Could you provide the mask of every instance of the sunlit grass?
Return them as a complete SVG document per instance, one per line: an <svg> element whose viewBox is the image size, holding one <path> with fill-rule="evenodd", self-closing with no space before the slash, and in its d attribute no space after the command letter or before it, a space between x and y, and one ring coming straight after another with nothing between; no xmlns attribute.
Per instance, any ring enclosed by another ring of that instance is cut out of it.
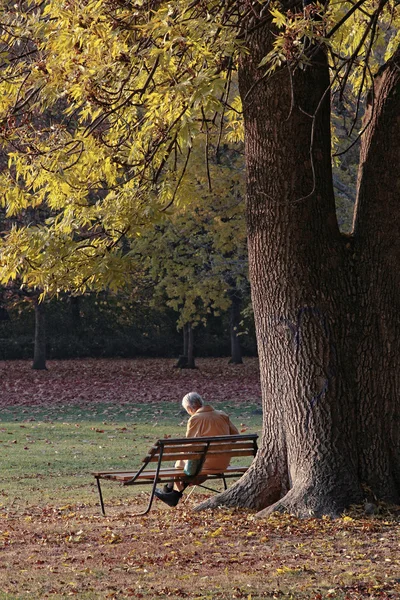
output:
<svg viewBox="0 0 400 600"><path fill-rule="evenodd" d="M96 404L92 406L62 406L22 408L18 407L2 410L0 426L0 450L3 484L0 499L0 505L35 503L40 504L75 502L97 502L97 490L91 471L106 469L133 469L138 467L153 441L165 436L184 437L188 417L179 404L165 403L147 405L123 404ZM258 433L261 426L260 408L254 404L243 407L215 405L228 412L239 428ZM128 488L114 484L107 484L107 499L128 498L142 488Z"/></svg>

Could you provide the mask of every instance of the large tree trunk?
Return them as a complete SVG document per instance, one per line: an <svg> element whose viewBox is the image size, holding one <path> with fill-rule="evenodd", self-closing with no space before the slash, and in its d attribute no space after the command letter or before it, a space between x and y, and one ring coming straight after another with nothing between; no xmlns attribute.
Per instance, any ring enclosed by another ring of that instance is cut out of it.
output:
<svg viewBox="0 0 400 600"><path fill-rule="evenodd" d="M252 29L245 40L249 51L240 61L239 82L244 111L247 178L247 204L249 263L259 356L264 418L260 450L250 470L235 486L207 505L230 505L272 510L287 510L302 515L337 515L351 503L360 501L363 496L358 474L355 393L349 340L353 339L352 322L353 302L350 272L350 257L336 220L331 168L329 74L326 57L322 51L314 52L312 64L304 69L298 69L290 76L288 69L283 69L266 78L258 65L271 48L273 39L270 22Z"/></svg>
<svg viewBox="0 0 400 600"><path fill-rule="evenodd" d="M360 343L356 351L357 364L360 466L361 478L376 497L394 502L399 502L400 480L400 334L399 330L400 300L400 213L399 208L400 186L399 168L400 163L400 49L381 70L375 79L374 89L368 101L364 121L367 128L362 140L359 173L359 185L354 224L355 248L359 278L359 303Z"/></svg>
<svg viewBox="0 0 400 600"><path fill-rule="evenodd" d="M46 333L45 310L45 306L43 302L39 302L38 299L35 299L34 308L35 306L35 327L34 350L34 357L32 367L32 369L39 370L46 370Z"/></svg>
<svg viewBox="0 0 400 600"><path fill-rule="evenodd" d="M399 330L400 254L398 197L400 189L400 87L399 50L375 78L373 104L368 105L364 122L368 125L362 146L355 225L352 238L340 236L335 220L330 157L328 72L325 58L320 51L310 66L289 76L287 70L263 80L257 65L270 48L271 32L268 25L255 29L247 40L250 52L242 60L239 77L245 120L247 167L249 256L251 281L259 351L264 414L263 433L260 451L248 473L235 486L204 506L228 505L264 508L260 514L283 508L299 514L338 514L344 508L368 496L398 503L400 488L400 404L398 394L400 383L400 334Z"/></svg>

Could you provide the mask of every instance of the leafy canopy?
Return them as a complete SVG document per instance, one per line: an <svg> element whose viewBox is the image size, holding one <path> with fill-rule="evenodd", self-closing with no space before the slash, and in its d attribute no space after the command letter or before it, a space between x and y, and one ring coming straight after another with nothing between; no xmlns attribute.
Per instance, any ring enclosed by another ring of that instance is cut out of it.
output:
<svg viewBox="0 0 400 600"><path fill-rule="evenodd" d="M132 252L125 252L126 239L135 240L150 225L160 223L171 209L184 205L194 191L193 180L200 152L207 175L206 188L212 189L211 171L217 165L220 144L242 141L241 102L232 80L240 55L245 51L245 30L265 21L277 30L276 44L260 66L267 74L277 68L303 68L310 59L310 42L327 45L330 54L334 84L342 95L351 84L360 100L378 65L399 43L397 4L384 0L340 1L327 6L311 5L305 10L292 3L290 11L280 3L189 0L164 1L160 0L21 0L16 3L0 0L1 32L0 139L6 161L1 177L3 226L0 260L0 281L4 283L13 278L52 294L61 289L116 288L123 284L127 274L140 269Z"/></svg>

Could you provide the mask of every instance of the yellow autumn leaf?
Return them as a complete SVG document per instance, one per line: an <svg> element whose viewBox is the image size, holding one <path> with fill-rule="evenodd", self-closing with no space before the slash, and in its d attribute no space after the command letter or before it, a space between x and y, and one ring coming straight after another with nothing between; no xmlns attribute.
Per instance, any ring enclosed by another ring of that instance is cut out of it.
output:
<svg viewBox="0 0 400 600"><path fill-rule="evenodd" d="M216 537L221 536L224 530L222 526L211 532L207 532L206 535L208 537L212 537L212 538Z"/></svg>

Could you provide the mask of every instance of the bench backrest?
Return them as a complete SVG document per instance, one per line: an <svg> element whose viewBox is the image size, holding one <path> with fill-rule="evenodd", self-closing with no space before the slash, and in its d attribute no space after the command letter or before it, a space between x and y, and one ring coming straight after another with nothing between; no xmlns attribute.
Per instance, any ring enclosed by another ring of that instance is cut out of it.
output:
<svg viewBox="0 0 400 600"><path fill-rule="evenodd" d="M142 461L146 463L153 462L161 462L181 460L200 460L205 456L229 455L232 459L236 457L251 456L255 456L257 452L257 434L246 434L242 435L221 436L190 438L173 438L158 440L151 449L148 454Z"/></svg>

